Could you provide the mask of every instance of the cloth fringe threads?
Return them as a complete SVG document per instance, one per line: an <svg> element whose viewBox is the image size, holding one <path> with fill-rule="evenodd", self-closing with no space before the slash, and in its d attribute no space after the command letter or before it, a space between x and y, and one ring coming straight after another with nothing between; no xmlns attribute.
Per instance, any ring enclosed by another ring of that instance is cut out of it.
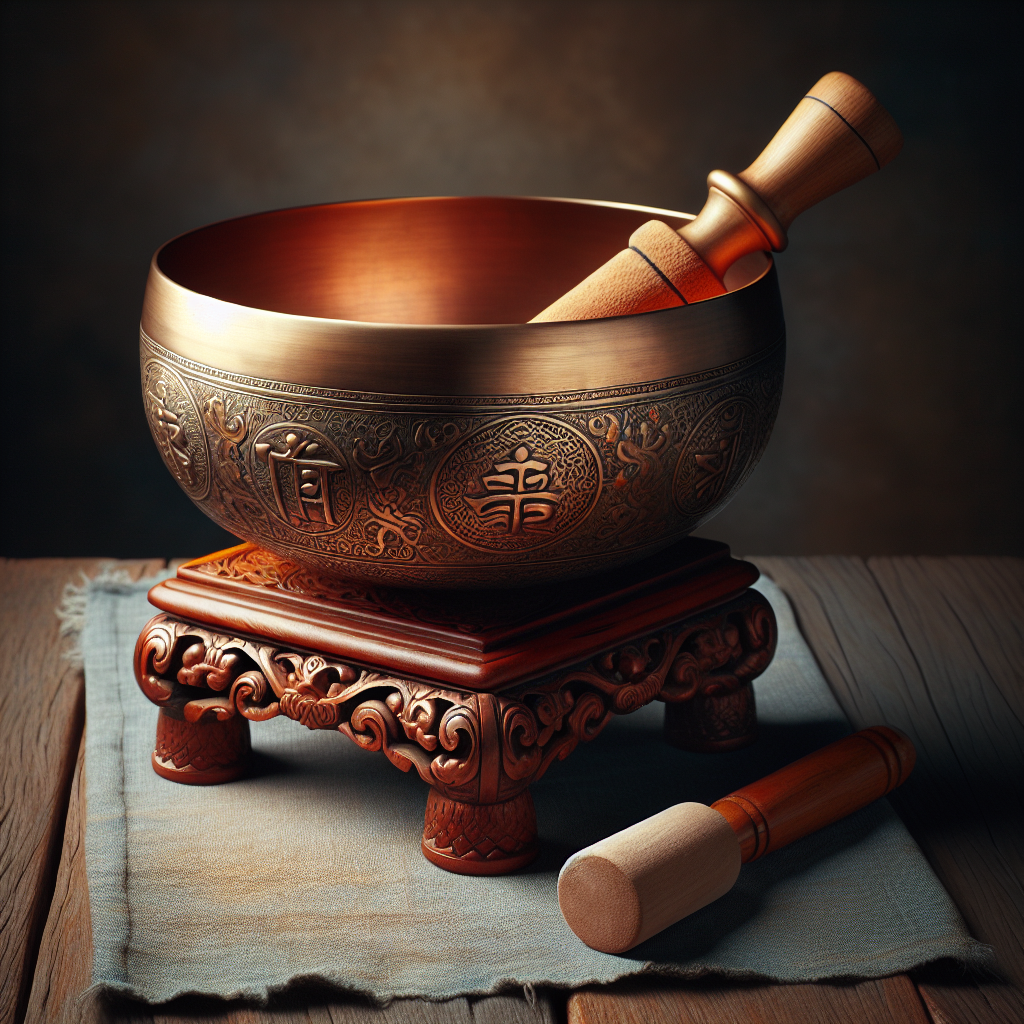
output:
<svg viewBox="0 0 1024 1024"><path fill-rule="evenodd" d="M69 582L64 587L60 603L54 611L60 623L59 636L62 644L61 657L76 669L83 669L84 665L81 641L85 620L89 592L93 589L127 593L133 585L133 580L125 569L115 567L116 563L101 563L98 574L91 578L84 571L80 572L81 582Z"/></svg>

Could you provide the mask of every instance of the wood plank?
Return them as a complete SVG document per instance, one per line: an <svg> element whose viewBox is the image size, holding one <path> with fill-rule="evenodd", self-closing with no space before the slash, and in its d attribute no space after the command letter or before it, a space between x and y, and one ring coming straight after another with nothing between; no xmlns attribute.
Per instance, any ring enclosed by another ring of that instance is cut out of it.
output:
<svg viewBox="0 0 1024 1024"><path fill-rule="evenodd" d="M970 787L971 806L985 805L993 814L987 832L1009 882L1001 894L1000 905L1010 911L1008 932L995 939L1020 972L1016 980L1024 986L1024 817L1019 812L1024 805L1024 618L1023 608L1018 619L1004 612L1003 623L986 617L976 600L963 600L958 580L935 572L935 566L917 559L872 558L867 563L919 667L930 698ZM1001 686L993 676L990 667L1005 667ZM980 627L985 627L986 643L975 642ZM1020 587L1024 598L1024 572Z"/></svg>
<svg viewBox="0 0 1024 1024"><path fill-rule="evenodd" d="M739 1021L755 1021L759 1024L909 1024L932 1024L913 983L904 974L891 978L850 983L789 985L710 982L699 981L684 988L634 983L607 989L588 989L572 994L568 1006L568 1024L659 1024L667 1020L683 1024L734 1024Z"/></svg>
<svg viewBox="0 0 1024 1024"><path fill-rule="evenodd" d="M27 1024L44 1024L49 1021L75 1021L92 1015L90 1007L81 1005L80 996L91 984L92 951L91 924L85 870L84 844L85 840L85 800L84 771L85 737L81 736L69 803L60 862L56 883L40 945L25 1019Z"/></svg>
<svg viewBox="0 0 1024 1024"><path fill-rule="evenodd" d="M940 597L970 642L1008 706L1013 710L1019 744L1024 730L1024 590L1024 559L1012 558L924 558L898 560L906 572L913 571L925 596ZM884 561L871 559L868 564L873 570Z"/></svg>
<svg viewBox="0 0 1024 1024"><path fill-rule="evenodd" d="M885 722L909 733L918 750L918 765L909 781L889 797L963 915L973 936L996 947L999 971L1007 981L966 980L947 970L943 986L922 975L921 989L934 1013L951 1020L1001 1021L1024 1018L1024 902L1020 878L1021 734L1018 715L1020 682L1021 562L1016 559L949 559L758 558L752 560L789 595L801 627L837 699L856 728Z"/></svg>
<svg viewBox="0 0 1024 1024"><path fill-rule="evenodd" d="M0 764L0 1021L19 1021L27 1003L36 954L54 886L66 811L84 717L82 674L61 657L60 624L55 614L66 583L80 581L82 572L95 573L104 562L98 559L48 559L44 560L3 560L0 570ZM163 561L119 563L136 577L162 565Z"/></svg>
<svg viewBox="0 0 1024 1024"><path fill-rule="evenodd" d="M1017 988L1011 984L994 979L964 977L963 972L949 965L939 964L926 966L910 973L935 1024L1008 1024L1024 1021L1024 1003Z"/></svg>
<svg viewBox="0 0 1024 1024"><path fill-rule="evenodd" d="M280 997L266 1007L199 999L180 1000L166 1008L110 1004L104 1005L102 1018L97 1018L96 1024L168 1024L285 1024L554 1024L560 1017L553 1013L549 996L539 994L533 1007L520 995L513 994L433 1002L421 999L399 999L382 1008L369 1006L365 1001L354 998L323 1001L298 992L291 996Z"/></svg>

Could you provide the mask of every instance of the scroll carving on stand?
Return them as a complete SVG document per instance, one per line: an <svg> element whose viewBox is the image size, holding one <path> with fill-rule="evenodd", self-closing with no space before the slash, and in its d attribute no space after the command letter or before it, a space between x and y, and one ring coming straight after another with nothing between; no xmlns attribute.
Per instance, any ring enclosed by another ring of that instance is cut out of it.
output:
<svg viewBox="0 0 1024 1024"><path fill-rule="evenodd" d="M758 593L750 591L731 603L617 647L585 663L492 693L478 693L387 674L346 662L200 626L161 613L140 634L135 657L136 677L143 692L175 725L179 750L189 748L187 732L215 724L259 722L282 714L311 729L336 729L366 751L380 751L403 772L414 770L432 788L422 849L431 860L470 873L497 873L525 863L536 850L536 829L528 786L581 743L595 738L614 714L628 714L657 698L701 721L708 737L734 736L737 701L750 713L737 719L744 728L754 720L751 681L767 666L774 651L776 631L770 607Z"/></svg>

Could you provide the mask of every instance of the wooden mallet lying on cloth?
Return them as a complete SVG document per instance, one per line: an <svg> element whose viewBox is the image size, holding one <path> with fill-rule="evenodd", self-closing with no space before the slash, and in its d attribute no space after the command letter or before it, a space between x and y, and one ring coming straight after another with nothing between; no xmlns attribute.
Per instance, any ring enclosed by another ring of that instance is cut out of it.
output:
<svg viewBox="0 0 1024 1024"><path fill-rule="evenodd" d="M558 879L558 901L565 920L576 935L590 947L606 953L623 953L723 895L733 887L742 865L843 818L890 792L908 777L917 756L910 738L889 727L877 726L857 732L707 806L682 802L574 854L564 865Z"/></svg>
<svg viewBox="0 0 1024 1024"><path fill-rule="evenodd" d="M724 274L737 259L754 251L782 251L787 245L787 229L800 212L882 168L899 153L903 139L894 120L861 83L841 72L831 72L820 79L804 97L759 157L738 176L717 169L708 176L709 197L699 216L677 231L660 220L649 221L634 232L626 248L538 315L531 322L580 320L644 312L683 305L725 293Z"/></svg>

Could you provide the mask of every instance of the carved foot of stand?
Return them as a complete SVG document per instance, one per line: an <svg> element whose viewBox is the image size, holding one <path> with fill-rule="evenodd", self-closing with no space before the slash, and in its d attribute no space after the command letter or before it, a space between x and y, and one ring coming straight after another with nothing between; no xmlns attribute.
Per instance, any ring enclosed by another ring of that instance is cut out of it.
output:
<svg viewBox="0 0 1024 1024"><path fill-rule="evenodd" d="M474 875L504 874L525 866L535 858L539 850L535 810L532 797L528 789L504 803L476 805L454 800L431 788L427 803L421 849L425 856L436 865L456 873Z"/></svg>
<svg viewBox="0 0 1024 1024"><path fill-rule="evenodd" d="M190 722L174 715L172 709L162 708L159 715L155 748L152 755L152 765L157 774L172 781L189 784L206 785L222 783L238 778L247 771L251 749L248 720L237 715L221 722L214 718Z"/></svg>
<svg viewBox="0 0 1024 1024"><path fill-rule="evenodd" d="M746 682L734 691L717 695L701 695L684 704L665 704L664 735L666 742L678 748L692 752L707 753L724 752L748 746L757 739L757 722L754 691L751 682Z"/></svg>

